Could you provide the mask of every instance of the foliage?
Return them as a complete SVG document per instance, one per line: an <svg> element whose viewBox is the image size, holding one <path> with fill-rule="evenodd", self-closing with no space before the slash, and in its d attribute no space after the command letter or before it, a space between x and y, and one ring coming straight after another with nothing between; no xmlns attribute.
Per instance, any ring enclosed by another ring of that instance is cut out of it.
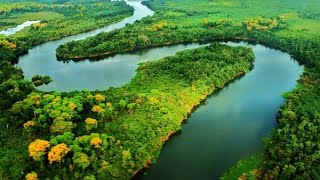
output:
<svg viewBox="0 0 320 180"><path fill-rule="evenodd" d="M32 82L33 82L35 86L40 86L44 84L46 85L50 83L51 81L52 83L52 79L48 76L47 76L36 75L32 77Z"/></svg>
<svg viewBox="0 0 320 180"><path fill-rule="evenodd" d="M264 158L262 153L257 155L254 155L250 157L247 159L239 161L239 162L228 170L220 179L223 180L233 180L242 179L255 180L256 174L258 170L258 168L261 164Z"/></svg>
<svg viewBox="0 0 320 180"><path fill-rule="evenodd" d="M60 144L59 144L53 147L48 154L48 159L50 164L54 162L61 162L62 158L69 152L69 149L66 144L62 143Z"/></svg>
<svg viewBox="0 0 320 180"><path fill-rule="evenodd" d="M42 156L45 155L47 150L50 146L49 142L44 140L37 139L37 140L33 141L35 142L30 143L29 148L29 154L34 160L39 161L40 161Z"/></svg>
<svg viewBox="0 0 320 180"><path fill-rule="evenodd" d="M9 61L14 60L17 56L27 52L28 49L37 44L71 35L77 34L113 23L122 19L132 14L132 7L128 6L122 1L104 1L100 0L92 1L82 1L82 5L77 1L61 1L51 2L53 1L39 0L41 1L23 2L25 1L6 2L5 4L1 4L0 13L0 24L5 24L0 28L7 28L16 26L28 20L41 20L41 22L33 25L9 37L0 37L0 47L1 57L7 54L11 56L4 58L4 59ZM15 43L10 46L11 48L16 47L18 50L10 51L1 47L1 41L12 41ZM4 51L2 56L2 50Z"/></svg>
<svg viewBox="0 0 320 180"><path fill-rule="evenodd" d="M31 141L37 139L33 137L35 130L47 127L42 115L41 123L31 118L28 122L24 119L16 119L16 115L12 116L10 110L15 102L21 101L27 97L30 93L36 91L31 81L24 79L22 69L12 66L16 61L18 56L27 52L29 48L39 43L86 31L112 23L130 15L132 12L132 8L123 2L114 2L97 0L89 1L77 1L73 0L63 1L33 0L35 1L11 0L10 1L2 0L0 3L0 29L5 29L16 26L28 20L41 20L41 24L27 28L13 36L7 37L0 35L0 131L0 178L22 179L33 165L33 161L28 161L28 146ZM49 131L57 133L72 129L75 126L69 121L61 121L57 120L50 128L46 128L42 131L45 135ZM32 111L24 106L16 113L28 118ZM27 178L36 180L39 176L32 173ZM75 102L69 104L70 110L75 109ZM48 77L41 79L47 83L52 80ZM40 100L34 97L33 103L38 103Z"/></svg>
<svg viewBox="0 0 320 180"><path fill-rule="evenodd" d="M30 92L34 90L34 87L33 87L31 82L23 78L23 73L21 69L13 67L9 62L4 61L0 61L1 70L0 71L0 112L10 108L12 106L9 106L17 101L24 99Z"/></svg>
<svg viewBox="0 0 320 180"><path fill-rule="evenodd" d="M279 2L275 0L269 1L227 1L219 0L214 2L189 0L182 1L172 0L152 0L144 3L157 11L153 17L143 19L135 24L110 33L103 33L98 36L79 41L67 43L56 50L59 57L67 58L97 56L101 54L110 54L148 47L185 42L200 42L214 40L248 40L284 50L306 66L308 71L301 78L298 89L289 96L285 105L279 110L279 124L272 134L270 144L266 144L265 160L259 172L259 178L272 179L284 179L288 178L307 179L319 179L319 132L319 97L320 93L319 88L320 57L318 52L320 41L318 34L320 28L319 23L320 16L317 12L320 3L315 1L291 1L287 0ZM158 103L158 99L150 98L150 102L153 106ZM193 73L192 77L197 77Z"/></svg>
<svg viewBox="0 0 320 180"><path fill-rule="evenodd" d="M26 175L26 180L38 180L38 176L37 173L33 172L29 173Z"/></svg>
<svg viewBox="0 0 320 180"><path fill-rule="evenodd" d="M39 178L56 177L67 179L80 179L92 177L107 179L115 178L122 179L128 179L138 170L145 166L155 158L154 154L159 151L167 136L179 129L182 122L197 104L219 87L223 87L226 83L249 70L254 58L251 50L243 47L231 47L214 43L212 45L194 50L179 53L175 56L157 61L142 64L139 69L139 73L132 82L124 87L101 92L83 92L61 93L56 92L48 93L37 92L29 94L27 98L14 104L9 112L12 117L11 122L14 126L23 126L27 127L24 132L35 139L42 138L41 142L46 142L46 146L34 146L36 141L29 145L36 159L24 157L29 163L27 172L33 171L37 173Z"/></svg>
<svg viewBox="0 0 320 180"><path fill-rule="evenodd" d="M1 71L0 106L2 111L10 110L0 117L1 138L0 155L0 175L12 179L20 179L32 170L38 173L39 178L52 177L67 179L129 179L134 173L155 159L163 143L170 134L180 129L180 124L197 104L216 89L222 87L233 78L248 71L254 55L245 48L232 48L215 44L205 48L180 53L176 56L153 62L144 63L140 65L137 76L126 86L101 92L93 92L51 93L35 92L30 82L23 80L22 71L12 67L10 63L34 44L80 32L110 23L131 13L120 1L110 4L111 11L119 15L109 21L97 8L101 4L97 1L80 1L87 4L79 8L79 1L52 1L60 6L53 7L44 0L38 0L46 12L55 12L55 18L40 20L48 25L38 28L30 27L12 37L7 38L1 37L0 48ZM266 146L263 163L255 174L258 179L319 179L320 166L319 145L320 66L319 45L320 16L318 12L319 1L300 1L284 0L280 2L276 0L265 1L257 0L218 0L214 1L202 0L151 0L143 3L156 11L155 15L118 30L75 42L71 42L59 47L56 54L61 57L88 57L121 52L155 46L186 42L199 42L217 40L249 40L284 50L306 66L306 73L301 77L298 88L286 96L287 100L280 110L278 116L278 126L273 132ZM68 153L63 154L59 163L50 163L46 156L42 156L41 162L35 161L28 157L27 148L31 141L39 138L49 140L51 148L64 143L68 148ZM24 6L16 11L7 6L5 11L1 10L0 26L13 27L21 18L16 12L23 12L31 17L37 10L32 2L29 9L25 2L16 1ZM8 13L10 18L18 17L8 22L1 21L7 18ZM239 176L241 170L237 170L235 176ZM258 161L254 161L251 165L256 166ZM102 21L95 22L95 18ZM86 124L88 118L92 119Z"/></svg>

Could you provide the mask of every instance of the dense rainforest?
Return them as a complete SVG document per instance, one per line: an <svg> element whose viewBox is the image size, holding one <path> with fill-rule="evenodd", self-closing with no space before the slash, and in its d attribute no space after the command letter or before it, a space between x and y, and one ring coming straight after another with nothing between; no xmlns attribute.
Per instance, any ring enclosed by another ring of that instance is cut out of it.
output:
<svg viewBox="0 0 320 180"><path fill-rule="evenodd" d="M265 157L263 162L256 174L257 178L274 179L284 178L313 179L319 179L320 164L319 107L319 75L320 65L319 43L320 17L317 9L320 3L315 1L270 1L266 2L260 1L200 1L153 0L144 2L149 8L156 9L156 13L152 18L147 18L133 25L111 33L100 34L94 38L68 43L57 48L57 55L63 58L77 58L90 57L121 52L153 46L159 46L184 42L203 42L215 40L245 40L263 44L286 51L300 62L306 66L306 72L300 79L298 88L292 92L285 95L287 102L281 108L278 115L278 125L266 143Z"/></svg>
<svg viewBox="0 0 320 180"><path fill-rule="evenodd" d="M204 48L182 52L175 56L158 61L142 64L138 70L138 75L127 85L121 88L115 88L100 92L48 93L36 92L29 94L27 98L15 104L9 110L11 116L10 122L15 122L9 126L24 127L25 141L30 143L25 151L24 156L26 171L31 173L37 173L38 178L53 177L66 179L95 177L99 179L128 179L138 170L151 162L168 135L180 129L180 124L197 104L216 89L223 87L226 83L249 70L254 57L251 50L239 47L233 48L218 44L213 44ZM189 71L185 71L188 66Z"/></svg>
<svg viewBox="0 0 320 180"><path fill-rule="evenodd" d="M152 62L142 63L132 81L124 87L92 92L86 91L66 93L58 92L41 92L35 89L32 81L24 79L22 70L13 66L17 57L36 44L85 31L115 22L132 14L132 8L123 2L113 2L96 0L88 1L59 1L35 0L31 2L15 0L9 1L1 0L0 5L0 30L15 26L27 20L40 20L42 21L9 37L0 36L0 177L6 179L42 179L48 177L58 179L128 179L139 170L156 159L165 140L174 132L180 129L181 123L200 101L235 78L249 71L252 66L254 55L250 49L239 47L233 48L215 43L209 46L179 53L175 56ZM149 17L120 29L107 33L102 33L84 40L70 42L57 48L57 56L64 58L80 58L100 56L150 47L187 42L208 42L226 40L245 40L262 44L285 51L307 67L297 87L294 91L285 94L286 102L279 110L277 126L266 141L264 154L250 158L247 162L241 162L224 175L225 179L249 178L266 179L320 179L320 173L320 95L320 61L319 46L320 16L318 9L320 2L311 0L303 1L286 0L282 1L240 0L219 1L203 0L150 0L143 3L156 12L154 16ZM42 79L37 75L33 81Z"/></svg>
<svg viewBox="0 0 320 180"><path fill-rule="evenodd" d="M114 2L98 0L86 1L75 1L71 0L65 1L54 1L40 0L34 1L12 0L8 1L2 0L0 3L0 30L4 30L18 25L27 20L41 20L41 22L33 25L13 35L8 37L0 35L0 109L0 152L1 156L0 163L0 179L20 179L25 176L25 168L28 167L26 163L26 155L28 143L27 140L32 137L24 133L20 126L16 126L9 121L12 115L9 111L13 104L24 99L32 92L36 91L31 81L24 79L22 70L13 66L16 61L18 56L27 52L30 47L43 42L86 31L110 24L129 16L133 13L133 8L122 2ZM35 84L49 83L51 81L49 77L34 76L34 80Z"/></svg>
<svg viewBox="0 0 320 180"><path fill-rule="evenodd" d="M12 49L13 53L12 55L10 51L1 52L2 56L11 56L7 59L11 60L13 55L19 55L26 52L31 47L37 44L56 39L80 33L110 24L129 16L133 13L133 8L122 2L117 1L111 3L107 1L98 0L92 1L55 1L50 1L42 0L29 2L17 0L8 2L4 1L0 1L0 30L2 30L16 26L28 20L41 20L41 21L9 37L10 38L0 35L1 39L1 44Z"/></svg>

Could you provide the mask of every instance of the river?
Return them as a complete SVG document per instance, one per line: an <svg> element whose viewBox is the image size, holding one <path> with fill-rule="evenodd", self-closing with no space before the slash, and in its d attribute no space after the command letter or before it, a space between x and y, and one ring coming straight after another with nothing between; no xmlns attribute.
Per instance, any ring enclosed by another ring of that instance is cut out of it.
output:
<svg viewBox="0 0 320 180"><path fill-rule="evenodd" d="M228 45L235 46L239 45L253 48L256 57L253 70L241 78L236 80L220 91L211 96L199 107L193 112L184 125L181 132L177 134L169 141L165 145L156 164L152 165L148 170L137 175L134 179L155 180L159 179L173 180L177 179L190 180L199 179L203 180L218 179L228 168L239 160L244 159L255 153L261 152L263 147L262 140L276 124L276 115L279 108L284 102L282 94L293 89L303 70L301 66L286 53L259 45L252 45L245 43L235 43L229 42ZM95 61L86 60L79 62L70 61L66 62L57 61L55 50L58 46L72 40L81 39L101 32L123 27L128 23L132 23L146 16L153 15L153 11L142 5L140 1L127 2L135 8L134 15L118 23L93 31L45 43L31 49L28 54L20 57L18 66L22 68L25 76L29 79L35 74L48 75L52 77L54 81L48 85L39 87L40 90L48 91L55 90L64 91L106 89L110 87L119 87L129 82L135 74L139 62L155 60L172 55L179 51L196 48L203 45L195 43L154 48L128 53L121 54Z"/></svg>
<svg viewBox="0 0 320 180"><path fill-rule="evenodd" d="M56 48L65 43L73 40L77 40L96 35L102 32L109 32L113 30L121 28L136 21L148 16L152 16L154 12L145 6L139 1L127 1L125 2L134 8L134 14L131 16L117 23L91 31L63 38L59 40L52 41L41 44L30 49L26 55L20 56L17 66L23 68L24 76L28 79L30 79L37 74L50 76L53 80L53 82L46 86L37 87L39 90L48 91L58 90L59 91L69 92L75 90L94 90L98 89L103 90L111 86L118 87L130 81L131 77L134 76L137 64L140 60L139 53L134 54L130 57L126 56L117 56L104 59L98 62L91 62L87 60L76 63L71 61L65 62L58 61L56 55ZM163 57L160 54L167 49L168 49L168 55L173 55L170 51L174 51L174 48L162 48L164 50L152 50L158 52L159 56L150 57L154 59ZM184 49L178 46L177 51ZM148 59L148 53L144 57ZM122 58L125 61L117 61ZM139 51L142 53L145 51Z"/></svg>
<svg viewBox="0 0 320 180"><path fill-rule="evenodd" d="M153 165L148 169L138 174L134 179L151 180L174 180L178 179L185 180L210 180L217 179L234 164L239 160L248 158L252 154L258 153L263 151L263 138L267 136L276 125L276 115L284 100L281 95L295 88L296 83L303 71L303 67L301 66L286 53L259 45L252 45L245 43L235 43L229 42L228 45L235 46L239 45L253 48L255 56L254 69L241 78L236 80L226 87L211 96L199 107L194 111L183 126L182 131L178 133L164 145L157 163Z"/></svg>
<svg viewBox="0 0 320 180"><path fill-rule="evenodd" d="M6 36L9 36L14 34L17 33L17 32L22 30L27 27L32 25L33 24L40 22L41 21L27 21L15 27L0 31L0 35L2 34Z"/></svg>

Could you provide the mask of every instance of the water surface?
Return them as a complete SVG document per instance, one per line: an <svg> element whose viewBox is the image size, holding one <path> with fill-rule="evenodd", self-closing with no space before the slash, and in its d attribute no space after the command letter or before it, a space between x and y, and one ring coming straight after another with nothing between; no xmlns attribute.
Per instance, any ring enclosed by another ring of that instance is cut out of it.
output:
<svg viewBox="0 0 320 180"><path fill-rule="evenodd" d="M286 53L259 45L249 45L245 43L227 43L233 46L239 45L252 47L256 57L253 70L241 78L235 81L217 93L208 98L206 102L194 112L183 127L181 132L168 141L161 153L158 162L146 171L147 175L143 177L142 173L136 176L135 179L156 180L190 180L207 180L217 179L233 164L239 160L247 158L251 154L263 151L262 138L266 136L275 125L277 111L284 100L280 95L294 88L303 68ZM154 60L173 55L179 51L200 47L197 43L168 46L121 54L98 61L85 60L80 62L58 62L54 52L58 46L72 40L82 39L102 32L106 32L123 27L128 23L132 23L146 16L153 15L153 11L142 5L140 0L126 2L135 8L134 15L120 22L89 32L64 38L60 40L48 42L30 49L28 54L20 57L18 66L22 68L25 76L29 79L35 74L48 75L52 77L54 81L47 86L40 86L40 90L48 91L55 90L62 91L106 89L110 87L119 87L129 82L134 76L139 62Z"/></svg>
<svg viewBox="0 0 320 180"><path fill-rule="evenodd" d="M6 36L12 35L19 31L20 31L27 27L32 25L33 24L40 22L41 21L27 21L13 28L8 28L10 29L0 31L0 35L2 34Z"/></svg>
<svg viewBox="0 0 320 180"><path fill-rule="evenodd" d="M284 102L282 94L295 88L296 82L303 71L303 67L301 66L286 53L268 48L261 45L251 45L244 43L227 43L228 45L235 46L239 45L253 48L256 57L253 70L241 78L233 82L219 92L211 96L195 111L191 115L183 126L182 131L174 136L165 145L156 164L152 165L150 169L146 170L147 175L139 174L133 179L152 180L175 180L179 179L184 180L210 180L217 179L235 163L239 160L248 158L252 154L262 152L263 148L263 138L270 134L271 130L276 124L276 115L279 108Z"/></svg>
<svg viewBox="0 0 320 180"><path fill-rule="evenodd" d="M116 29L124 27L127 24L131 24L138 20L148 16L152 16L154 12L142 4L140 0L136 1L126 1L126 3L134 8L134 14L131 16L117 23L112 24L108 26L91 31L72 36L66 37L62 39L45 43L37 46L29 50L28 54L20 57L17 65L23 69L24 75L27 79L31 79L35 74L45 75L49 75L54 81L47 86L38 87L39 90L50 91L54 90L63 91L84 90L82 89L93 90L97 89L102 90L112 86L117 87L126 83L129 82L134 73L134 72L137 67L137 63L144 59L152 54L146 54L141 57L137 53L132 56L116 56L112 58L107 58L98 62L92 63L88 60L77 63L73 62L66 63L58 61L56 55L55 51L57 47L65 43L73 40L77 40L96 35L102 32L109 32ZM159 49L160 50L153 50L152 58L164 57L160 54L163 50ZM175 48L172 48L166 52L170 55L174 54ZM123 58L124 61L115 61ZM179 46L175 49L179 51ZM128 63L131 59L133 63ZM144 50L139 52L143 54Z"/></svg>
<svg viewBox="0 0 320 180"><path fill-rule="evenodd" d="M49 56L45 54L50 54L50 49L41 48L36 51L34 49L30 51L36 54L28 54L28 59L20 60L18 65L22 68L26 77L30 80L35 74L48 75L54 80L50 84L38 87L39 90L48 91L63 91L65 92L77 90L105 90L110 87L120 87L125 84L130 82L136 73L136 70L140 62L155 60L168 56L174 55L178 51L200 47L202 45L195 43L183 45L184 44L142 50L131 53L120 54L97 61L86 60L78 62L71 61L65 62L55 60L55 56Z"/></svg>

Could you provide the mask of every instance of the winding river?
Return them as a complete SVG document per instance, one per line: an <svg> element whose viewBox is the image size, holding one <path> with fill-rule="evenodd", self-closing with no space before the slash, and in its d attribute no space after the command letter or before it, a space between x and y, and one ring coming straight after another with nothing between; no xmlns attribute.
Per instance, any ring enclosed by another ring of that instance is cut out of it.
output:
<svg viewBox="0 0 320 180"><path fill-rule="evenodd" d="M0 35L2 34L6 36L12 35L24 29L25 28L41 21L27 21L15 27L0 31Z"/></svg>
<svg viewBox="0 0 320 180"><path fill-rule="evenodd" d="M177 134L169 141L165 145L156 164L153 165L148 169L138 174L134 179L153 180L174 180L178 179L187 180L197 180L195 179L208 180L217 179L234 164L239 160L248 158L252 154L262 152L263 148L263 138L270 134L271 130L276 124L276 115L280 106L285 102L281 95L293 89L296 85L296 81L303 72L303 68L286 53L268 48L261 45L252 45L245 43L235 43L229 42L228 45L235 46L239 45L253 48L256 57L253 70L248 73L243 77L236 80L226 87L211 96L199 107L193 112L184 125L181 132Z"/></svg>
<svg viewBox="0 0 320 180"><path fill-rule="evenodd" d="M155 180L159 179L173 180L177 179L190 180L199 179L203 180L218 179L229 167L240 159L244 159L255 153L261 152L263 147L262 140L276 124L276 115L279 108L284 102L282 94L293 89L303 70L301 66L286 53L259 45L252 45L245 43L237 43L227 42L228 45L235 46L239 45L253 48L256 57L253 70L241 78L236 80L220 91L211 96L198 108L192 113L181 131L165 144L158 161L148 169L134 177L135 179ZM54 81L50 85L38 87L40 90L49 91L53 90L64 91L106 89L110 87L119 87L129 82L134 75L139 62L155 60L172 55L179 51L204 46L196 43L184 44L154 48L128 53L121 54L95 61L86 60L79 62L69 61L65 62L57 61L54 50L60 45L72 40L81 39L106 31L110 31L123 27L128 23L132 23L146 16L153 15L153 11L142 5L140 0L126 2L135 8L134 15L118 23L89 32L64 38L60 40L48 42L30 49L28 54L20 57L17 65L23 69L25 77L29 79L35 74L48 75L52 77Z"/></svg>
<svg viewBox="0 0 320 180"><path fill-rule="evenodd" d="M53 82L46 86L42 86L37 89L47 91L55 90L68 92L68 91L88 89L86 90L106 89L111 86L118 87L130 81L130 80L135 73L139 56L133 57L135 54L129 58L130 57L124 55L119 58L119 56L104 59L98 62L93 63L87 60L78 63L72 62L61 62L57 60L56 53L55 51L57 47L65 43L73 40L77 40L96 35L102 32L109 32L116 29L123 28L127 24L131 24L138 20L140 20L144 17L151 16L155 13L145 6L141 4L141 0L136 1L127 1L125 2L134 8L134 14L131 16L117 23L91 31L53 41L47 42L30 49L26 55L20 57L17 66L22 68L24 72L24 76L28 79L31 79L35 74L48 75L53 79ZM160 55L153 58L161 58L161 53L167 49L170 51L175 51L169 48L165 48L162 50L157 51ZM175 52L168 52L168 56ZM124 59L124 61L118 62L119 59ZM183 50L181 47L176 51ZM137 59L134 61L129 61L133 59ZM142 54L145 51L141 51Z"/></svg>

